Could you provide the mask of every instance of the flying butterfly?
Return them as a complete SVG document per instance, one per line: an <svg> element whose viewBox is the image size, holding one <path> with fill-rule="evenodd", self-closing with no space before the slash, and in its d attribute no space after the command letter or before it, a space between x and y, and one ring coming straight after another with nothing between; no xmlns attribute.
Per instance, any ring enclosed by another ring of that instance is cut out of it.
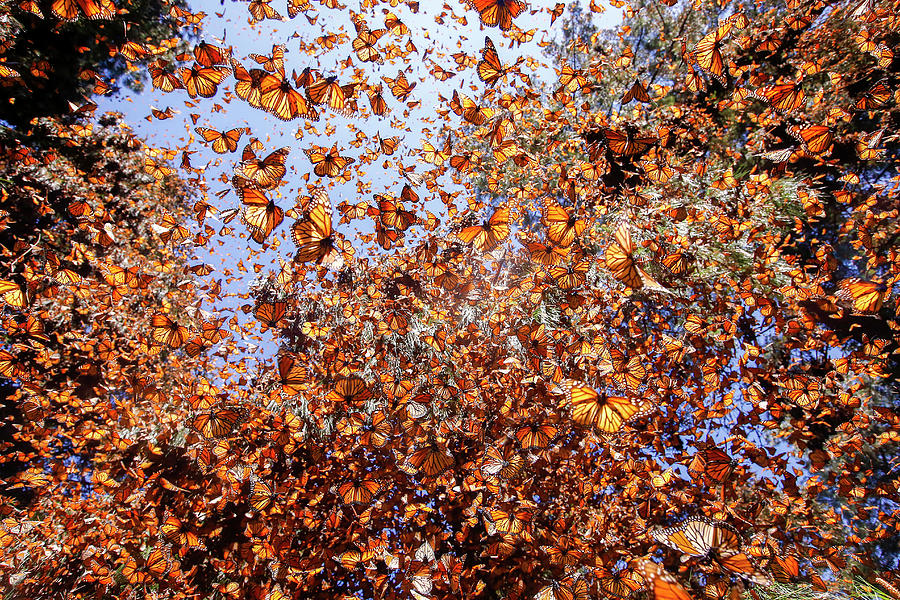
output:
<svg viewBox="0 0 900 600"><path fill-rule="evenodd" d="M637 572L644 580L646 584L652 591L654 600L694 600L691 596L672 574L654 562L648 556L637 559L633 563Z"/></svg>
<svg viewBox="0 0 900 600"><path fill-rule="evenodd" d="M556 436L559 430L554 424L536 422L524 425L516 430L515 437L519 442L523 450L545 449Z"/></svg>
<svg viewBox="0 0 900 600"><path fill-rule="evenodd" d="M789 133L802 143L805 150L810 153L815 154L821 154L828 150L831 146L833 139L833 133L830 127L823 125L812 125L802 129L790 128Z"/></svg>
<svg viewBox="0 0 900 600"><path fill-rule="evenodd" d="M614 130L609 128L604 128L602 132L609 149L614 155L626 158L640 155L647 151L657 142L657 138L651 134L644 134L634 130L630 127L623 131Z"/></svg>
<svg viewBox="0 0 900 600"><path fill-rule="evenodd" d="M181 78L185 89L191 98L199 96L206 98L214 97L218 90L218 86L230 72L230 68L223 66L217 66L205 67L196 62L191 68L182 68L180 71Z"/></svg>
<svg viewBox="0 0 900 600"><path fill-rule="evenodd" d="M220 438L228 436L233 430L246 420L247 416L247 411L241 407L233 406L223 406L199 413L192 418L190 424L193 429L207 438Z"/></svg>
<svg viewBox="0 0 900 600"><path fill-rule="evenodd" d="M621 101L623 105L635 100L644 103L650 103L651 101L646 88L640 80L636 80L623 97Z"/></svg>
<svg viewBox="0 0 900 600"><path fill-rule="evenodd" d="M724 84L726 71L723 57L721 53L721 45L723 40L730 32L735 24L731 21L727 21L705 36L697 43L692 54L696 65L705 72L711 75Z"/></svg>
<svg viewBox="0 0 900 600"><path fill-rule="evenodd" d="M300 363L295 355L285 353L280 355L277 362L278 374L278 380L281 385L282 392L290 396L295 396L303 390L308 388L309 384L309 370Z"/></svg>
<svg viewBox="0 0 900 600"><path fill-rule="evenodd" d="M326 396L326 400L330 402L339 402L351 405L360 405L364 403L372 397L372 392L368 384L362 378L357 375L352 375L348 376L343 376L338 379L333 388Z"/></svg>
<svg viewBox="0 0 900 600"><path fill-rule="evenodd" d="M306 90L307 95L312 102L316 104L325 104L338 113L346 115L350 113L355 107L355 103L350 103L355 90L355 84L349 84L341 85L337 80L337 76L331 76L314 81Z"/></svg>
<svg viewBox="0 0 900 600"><path fill-rule="evenodd" d="M319 116L316 110L308 103L306 98L295 88L283 73L267 73L258 69L251 69L248 82L240 78L235 87L235 91L239 96L244 93L248 95L247 102L262 109L283 121L290 121L297 118L306 118L313 121L318 120ZM264 73L256 82L253 75L258 72Z"/></svg>
<svg viewBox="0 0 900 600"><path fill-rule="evenodd" d="M377 213L380 217L381 223L388 227L394 228L400 231L404 231L418 221L415 212L405 210L404 205L392 198L381 196L375 196L378 201L378 206Z"/></svg>
<svg viewBox="0 0 900 600"><path fill-rule="evenodd" d="M269 189L275 187L286 174L285 160L290 150L286 147L274 151L263 159L257 159L250 148L245 148L242 161L235 169L236 175L246 179L254 185L262 189Z"/></svg>
<svg viewBox="0 0 900 600"><path fill-rule="evenodd" d="M202 544L198 535L188 523L179 519L170 513L166 512L164 520L159 529L160 533L165 539L169 543L189 548L201 548Z"/></svg>
<svg viewBox="0 0 900 600"><path fill-rule="evenodd" d="M605 265L617 280L634 289L639 289L643 287L642 274L639 270L632 256L635 247L632 241L627 224L621 223L615 233L615 239L606 249L604 255Z"/></svg>
<svg viewBox="0 0 900 600"><path fill-rule="evenodd" d="M696 452L688 468L689 473L693 479L700 479L705 476L711 481L718 484L724 483L732 474L736 465L735 461L726 453L713 445Z"/></svg>
<svg viewBox="0 0 900 600"><path fill-rule="evenodd" d="M386 76L382 76L382 80L390 87L391 92L396 99L402 102L406 102L410 95L417 84L417 82L410 84L407 79L405 73L399 70L396 78L391 78Z"/></svg>
<svg viewBox="0 0 900 600"><path fill-rule="evenodd" d="M551 200L547 200L545 204L545 210L542 219L542 223L548 228L547 237L553 242L561 247L569 247L580 236L587 226L587 221L577 218L566 209L557 203Z"/></svg>
<svg viewBox="0 0 900 600"><path fill-rule="evenodd" d="M841 280L838 286L838 290L835 295L839 299L851 302L854 311L860 313L877 313L881 308L889 290L885 284L879 282L867 281L856 278Z"/></svg>
<svg viewBox="0 0 900 600"><path fill-rule="evenodd" d="M472 243L479 252L490 252L500 245L500 243L507 239L510 233L510 208L502 207L495 210L489 219L478 225L466 227L457 233L457 237L464 243Z"/></svg>
<svg viewBox="0 0 900 600"><path fill-rule="evenodd" d="M338 486L338 492L345 504L368 504L381 489L380 484L375 480L367 476L368 477L356 478L344 482Z"/></svg>
<svg viewBox="0 0 900 600"><path fill-rule="evenodd" d="M333 178L340 176L346 167L354 163L356 160L350 157L339 156L336 144L329 150L316 146L304 151L314 166L314 174L321 176L325 176Z"/></svg>
<svg viewBox="0 0 900 600"><path fill-rule="evenodd" d="M212 144L211 147L215 153L222 154L235 151L242 135L248 132L248 129L243 127L239 128L235 128L227 131L219 131L214 129L203 127L198 127L194 130L202 136L205 141Z"/></svg>
<svg viewBox="0 0 900 600"><path fill-rule="evenodd" d="M485 452L481 468L481 472L488 477L498 477L502 479L508 479L516 476L523 469L525 462L524 457L511 444L498 448L494 446L489 446Z"/></svg>
<svg viewBox="0 0 900 600"><path fill-rule="evenodd" d="M190 334L189 329L166 315L161 313L151 316L151 336L155 344L167 346L171 348L177 348L183 345Z"/></svg>
<svg viewBox="0 0 900 600"><path fill-rule="evenodd" d="M477 72L479 79L491 87L509 72L510 67L502 64L493 42L489 37L485 37L485 45L481 52L482 58L477 64Z"/></svg>
<svg viewBox="0 0 900 600"><path fill-rule="evenodd" d="M284 219L284 211L275 204L274 200L267 198L262 191L252 188L242 188L240 192L243 209L241 215L241 220L248 228L254 241L261 244Z"/></svg>
<svg viewBox="0 0 900 600"><path fill-rule="evenodd" d="M443 473L455 463L454 459L448 450L433 440L432 442L416 450L406 458L405 466L414 472L420 473L428 477L437 477Z"/></svg>
<svg viewBox="0 0 900 600"><path fill-rule="evenodd" d="M701 557L709 559L729 572L761 585L770 585L770 579L755 566L749 556L742 551L742 540L736 529L726 523L719 521L713 521L703 517L693 517L673 527L653 529L650 534L656 541L677 550L687 557Z"/></svg>
<svg viewBox="0 0 900 600"><path fill-rule="evenodd" d="M482 24L488 27L498 26L502 31L510 30L513 24L513 19L519 16L525 9L527 5L521 0L467 0L468 4L473 8L479 12L479 17Z"/></svg>
<svg viewBox="0 0 900 600"><path fill-rule="evenodd" d="M619 396L612 396L599 392L590 385L575 380L566 380L561 383L566 393L566 403L571 407L573 420L577 423L596 427L604 433L614 433L619 431L625 423L631 420L648 414L652 408L651 403L639 403L627 397Z"/></svg>
<svg viewBox="0 0 900 600"><path fill-rule="evenodd" d="M77 19L82 15L88 19L92 20L101 19L111 19L115 17L116 13L116 7L112 0L55 0L51 5L51 11L60 19L68 21L72 21Z"/></svg>

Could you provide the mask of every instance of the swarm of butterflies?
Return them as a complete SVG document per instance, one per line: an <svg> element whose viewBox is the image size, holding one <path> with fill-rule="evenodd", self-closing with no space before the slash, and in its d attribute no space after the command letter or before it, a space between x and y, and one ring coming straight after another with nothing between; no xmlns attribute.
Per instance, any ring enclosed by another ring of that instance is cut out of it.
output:
<svg viewBox="0 0 900 600"><path fill-rule="evenodd" d="M287 0L286 6L255 0L237 6L253 28L303 15L290 40L259 40L260 53L239 56L223 41L194 40L176 52L130 40L116 50L136 69L146 69L152 88L190 109L187 146L151 149L125 133L111 141L83 121L55 126L66 153L3 145L2 166L22 184L12 198L43 216L60 212L57 196L35 184L38 170L64 173L72 190L60 225L9 246L0 283L8 342L0 351L0 375L13 382L19 418L10 460L31 462L6 485L30 501L2 504L0 571L23 594L55 590L73 597L336 598L735 599L780 582L826 591L851 556L869 568L875 563L858 549L897 536L900 479L879 474L864 449L891 455L900 440L900 415L877 391L895 389L900 352L897 168L900 69L897 2L788 2L774 6L613 0L625 19L614 34L571 37L550 68L521 50L567 14L563 2L547 7L522 0L453 0L423 26L424 5L411 0ZM128 14L115 0L57 0L16 7L55 26ZM113 146L132 150L148 187L128 198L83 191L114 180ZM296 128L296 144L276 148L255 127L229 124L226 105L234 102ZM662 32L653 59L630 25L643 18L688 23ZM196 193L184 207L152 202L180 173ZM203 15L172 3L168 13L185 28L202 29ZM208 264L223 242L243 254L225 267ZM16 86L26 66L0 63L0 83ZM880 589L898 599L896 578L882 573ZM425 109L430 119L415 140L411 121ZM77 162L77 154L106 157L94 168ZM461 32L458 46L447 48L434 39ZM153 109L147 119L168 121L177 111ZM592 0L581 15L605 9Z"/></svg>

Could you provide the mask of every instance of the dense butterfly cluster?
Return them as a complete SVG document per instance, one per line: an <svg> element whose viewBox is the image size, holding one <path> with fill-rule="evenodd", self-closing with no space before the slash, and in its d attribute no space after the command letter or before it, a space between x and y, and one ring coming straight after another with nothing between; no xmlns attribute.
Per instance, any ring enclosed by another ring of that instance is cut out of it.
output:
<svg viewBox="0 0 900 600"><path fill-rule="evenodd" d="M239 58L223 43L198 42L174 55L131 41L118 52L149 62L150 84L192 109L191 145L181 149L182 172L197 176L192 220L173 199L175 150L143 148L128 134L99 133L86 124L43 123L66 150L60 154L4 144L2 198L26 207L41 227L29 230L5 221L1 286L7 340L0 352L0 374L9 381L15 440L8 459L23 464L4 490L30 495L2 503L0 572L25 595L52 589L77 597L535 598L539 600L732 598L775 582L805 582L822 591L852 556L870 567L864 548L898 535L896 460L880 471L873 456L896 457L900 423L894 402L900 356L897 163L900 86L897 2L721 2L717 7L634 1L615 34L571 38L547 83L534 56L514 57L515 48L563 16L563 3L542 10L521 0L473 0L447 5L435 19L465 26L480 49L444 54L412 43L419 2L363 0L356 11L333 0L288 0L286 12L320 33ZM298 126L295 147L270 147L253 127L197 126L202 107L235 102ZM221 237L249 247L222 279L185 253ZM58 1L37 14L60 20L113 18L113 4ZM118 145L141 155L137 191L120 188ZM437 107L438 126L416 142L407 123L424 100ZM253 269L260 276L229 315L224 288ZM215 180L190 158L204 146L229 161ZM270 2L254 0L246 7L252 25L285 18ZM298 43L303 54L340 54L335 70L292 62ZM246 339L269 344L269 355L244 356ZM171 16L193 28L202 18L174 5ZM43 182L48 170L62 173L65 194ZM17 86L16 68L0 63L2 82ZM352 29L327 30L334 15L347 16ZM253 261L265 250L277 255L277 267ZM440 83L453 93L421 96ZM155 109L149 118L167 120L174 113ZM366 174L381 169L389 185Z"/></svg>

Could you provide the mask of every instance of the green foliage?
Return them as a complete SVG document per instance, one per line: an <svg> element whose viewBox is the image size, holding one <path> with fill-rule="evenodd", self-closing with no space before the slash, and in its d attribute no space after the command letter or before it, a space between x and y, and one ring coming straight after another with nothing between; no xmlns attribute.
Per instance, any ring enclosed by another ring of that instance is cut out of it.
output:
<svg viewBox="0 0 900 600"><path fill-rule="evenodd" d="M16 3L5 3L0 9L0 57L5 65L19 73L20 77L4 80L0 93L0 120L15 126L25 125L36 117L62 115L70 113L69 102L80 106L96 92L114 93L121 87L140 89L147 74L129 68L128 60L118 50L126 40L154 48L164 57L171 55L180 35L176 21L168 14L171 6L185 7L183 0L170 3L163 0L127 0L117 3L118 13L112 20L90 20L82 18L69 22L61 21L50 11L49 4L42 5L43 18L25 10Z"/></svg>

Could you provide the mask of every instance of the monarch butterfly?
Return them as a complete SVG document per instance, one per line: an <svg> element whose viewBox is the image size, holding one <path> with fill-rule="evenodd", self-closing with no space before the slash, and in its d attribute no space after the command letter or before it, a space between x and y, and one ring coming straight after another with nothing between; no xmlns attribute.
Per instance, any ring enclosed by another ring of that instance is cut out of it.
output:
<svg viewBox="0 0 900 600"><path fill-rule="evenodd" d="M167 93L171 92L175 89L183 89L184 85L180 77L167 69L168 61L160 59L148 66L151 77L152 84L155 88Z"/></svg>
<svg viewBox="0 0 900 600"><path fill-rule="evenodd" d="M352 42L352 47L358 58L364 62L375 62L380 64L384 61L378 50L374 47L387 30L381 29L373 31L369 30L368 27L363 26L358 32L357 36Z"/></svg>
<svg viewBox="0 0 900 600"><path fill-rule="evenodd" d="M385 228L380 222L375 222L375 233L376 241L382 249L387 250L393 248L395 243L400 239L401 233L394 229Z"/></svg>
<svg viewBox="0 0 900 600"><path fill-rule="evenodd" d="M582 234L588 224L585 220L577 219L574 215L570 215L567 210L554 201L548 200L545 204L545 211L542 220L543 224L548 227L547 235L550 240L562 247L566 247L571 246L575 239Z"/></svg>
<svg viewBox="0 0 900 600"><path fill-rule="evenodd" d="M485 518L488 523L495 532L503 534L517 535L521 534L532 519L534 511L526 507L511 507L511 510L497 509L491 509L484 513Z"/></svg>
<svg viewBox="0 0 900 600"><path fill-rule="evenodd" d="M401 102L406 101L417 84L418 83L409 83L404 72L399 70L397 77L393 79L382 75L382 80L389 86L394 97Z"/></svg>
<svg viewBox="0 0 900 600"><path fill-rule="evenodd" d="M252 69L247 71L240 62L233 59L231 61L232 71L236 82L234 86L235 94L252 106L256 108L262 108L261 97L261 88L263 80L269 76L269 73L261 69ZM267 84L267 88L270 92L276 86L274 85L275 79L271 79Z"/></svg>
<svg viewBox="0 0 900 600"><path fill-rule="evenodd" d="M381 138L379 134L376 134L376 139L378 143L381 153L388 156L393 155L396 151L399 145L401 138L398 136L394 136L387 138Z"/></svg>
<svg viewBox="0 0 900 600"><path fill-rule="evenodd" d="M299 117L306 118L313 121L318 120L319 116L315 109L309 106L304 96L292 86L284 74L280 73L264 73L258 83L258 98L256 106L268 112L283 121L289 121ZM254 72L259 70L255 69L251 71L251 84ZM237 94L240 82L234 87ZM249 86L245 85L242 91ZM254 104L248 99L248 103Z"/></svg>
<svg viewBox="0 0 900 600"><path fill-rule="evenodd" d="M450 166L461 172L469 172L473 164L477 164L476 160L479 155L477 152L467 152L467 153L451 156L449 162Z"/></svg>
<svg viewBox="0 0 900 600"><path fill-rule="evenodd" d="M577 70L567 64L562 67L559 76L560 83L568 92L573 93L580 89L588 91L584 88L588 88L588 81L583 71L579 69Z"/></svg>
<svg viewBox="0 0 900 600"><path fill-rule="evenodd" d="M241 219L251 232L251 236L254 241L261 244L283 220L285 211L276 205L274 201L266 197L263 192L252 188L242 188L240 191L243 208Z"/></svg>
<svg viewBox="0 0 900 600"><path fill-rule="evenodd" d="M605 568L601 568L597 570L600 589L609 596L625 599L629 597L636 591L641 588L641 584L637 581L628 575L625 569L613 572Z"/></svg>
<svg viewBox="0 0 900 600"><path fill-rule="evenodd" d="M516 476L524 466L524 457L511 446L507 445L499 448L492 446L488 447L484 455L481 468L482 474L488 477L498 477L504 479L508 479Z"/></svg>
<svg viewBox="0 0 900 600"><path fill-rule="evenodd" d="M805 150L810 153L816 154L820 154L826 151L830 147L833 140L833 133L829 127L824 125L813 125L800 130L793 128L789 130L791 134L803 144Z"/></svg>
<svg viewBox="0 0 900 600"><path fill-rule="evenodd" d="M92 20L101 19L112 19L116 14L116 5L110 0L54 0L51 6L51 11L59 18L68 21L76 20L80 15L84 15L88 19Z"/></svg>
<svg viewBox="0 0 900 600"><path fill-rule="evenodd" d="M190 333L188 328L180 324L166 315L162 314L156 314L151 317L151 335L155 344L167 346L171 348L177 348L183 345Z"/></svg>
<svg viewBox="0 0 900 600"><path fill-rule="evenodd" d="M246 419L247 413L245 409L238 407L222 407L199 413L191 421L191 427L206 438L220 438L228 435L239 425Z"/></svg>
<svg viewBox="0 0 900 600"><path fill-rule="evenodd" d="M777 112L791 112L800 107L804 98L804 91L795 83L785 83L774 86L762 93L764 97Z"/></svg>
<svg viewBox="0 0 900 600"><path fill-rule="evenodd" d="M326 78L318 79L306 88L307 95L312 102L316 104L326 104L333 110L338 113L346 115L350 112L350 100L354 94L355 84L351 84L341 85L337 80L337 76L331 76Z"/></svg>
<svg viewBox="0 0 900 600"><path fill-rule="evenodd" d="M217 93L219 84L223 81L230 71L226 66L219 66L205 67L196 62L191 68L181 68L180 73L181 77L188 95L192 98L199 96L207 98L213 97Z"/></svg>
<svg viewBox="0 0 900 600"><path fill-rule="evenodd" d="M691 265L691 260L687 254L683 252L674 252L670 253L666 253L659 257L659 262L672 273L676 275L680 275L687 272Z"/></svg>
<svg viewBox="0 0 900 600"><path fill-rule="evenodd" d="M355 479L342 483L338 488L338 492L346 504L368 504L376 494L380 491L381 487L377 481L368 477L360 479Z"/></svg>
<svg viewBox="0 0 900 600"><path fill-rule="evenodd" d="M851 302L854 311L861 313L875 313L880 311L889 288L883 283L852 278L843 280L839 283L838 290L835 295L840 299Z"/></svg>
<svg viewBox="0 0 900 600"><path fill-rule="evenodd" d="M206 142L211 142L213 151L219 154L233 152L237 149L237 145L242 135L249 130L246 128L237 128L221 132L214 129L203 127L198 127L194 130L203 137Z"/></svg>
<svg viewBox="0 0 900 600"><path fill-rule="evenodd" d="M325 149L315 146L304 151L314 166L314 173L320 176L337 177L343 173L345 167L354 163L355 159L348 157L339 156L336 144L331 149L326 152Z"/></svg>
<svg viewBox="0 0 900 600"><path fill-rule="evenodd" d="M705 476L716 483L724 483L732 474L736 464L728 454L714 446L711 446L696 453L689 466L689 473L693 479L699 479Z"/></svg>
<svg viewBox="0 0 900 600"><path fill-rule="evenodd" d="M292 238L297 247L297 254L296 259L302 262L316 261L317 264L329 265L338 263L341 258L341 254L337 239L332 229L332 218L330 206L318 203L309 211L306 219L296 222L292 228Z"/></svg>
<svg viewBox="0 0 900 600"><path fill-rule="evenodd" d="M367 92L367 93L373 114L380 116L384 116L389 110L383 96L383 89L380 84L372 87Z"/></svg>
<svg viewBox="0 0 900 600"><path fill-rule="evenodd" d="M245 158L234 171L239 175L247 179L259 188L268 189L276 186L286 173L285 161L290 149L286 147L271 152L265 159L256 159L251 152L245 151Z"/></svg>
<svg viewBox="0 0 900 600"><path fill-rule="evenodd" d="M572 380L566 380L561 383L566 395L566 403L572 407L572 419L577 423L596 427L605 433L614 433L620 430L625 423L635 418L646 415L651 409L650 403L638 404L626 397L602 394L588 384Z"/></svg>
<svg viewBox="0 0 900 600"><path fill-rule="evenodd" d="M268 19L281 20L284 18L270 5L270 0L251 0L248 5L248 12L250 12L254 22Z"/></svg>
<svg viewBox="0 0 900 600"><path fill-rule="evenodd" d="M470 6L479 12L479 17L483 25L490 27L498 26L501 30L506 31L512 27L512 21L526 8L526 4L521 0L467 0Z"/></svg>
<svg viewBox="0 0 900 600"><path fill-rule="evenodd" d="M604 255L605 266L612 272L615 279L634 289L639 289L643 287L642 275L631 256L635 248L631 238L628 226L622 222L615 232L615 239L606 249Z"/></svg>
<svg viewBox="0 0 900 600"><path fill-rule="evenodd" d="M129 556L122 567L122 574L128 582L133 585L142 585L148 583L151 577L158 579L165 577L172 568L174 563L168 549L162 546L157 546L146 556L148 557L140 561L144 564L140 566L133 556Z"/></svg>
<svg viewBox="0 0 900 600"><path fill-rule="evenodd" d="M266 326L273 327L285 316L287 308L287 303L282 301L276 302L268 302L258 305L254 312L256 319Z"/></svg>
<svg viewBox="0 0 900 600"><path fill-rule="evenodd" d="M475 125L482 125L494 116L495 112L493 109L479 106L472 99L465 95L461 95L461 105L460 103L461 115L464 120Z"/></svg>
<svg viewBox="0 0 900 600"><path fill-rule="evenodd" d="M394 228L404 232L407 228L418 221L414 212L405 210L403 204L392 199L381 196L375 196L379 199L378 206L378 212L381 221L385 226Z"/></svg>
<svg viewBox="0 0 900 600"><path fill-rule="evenodd" d="M192 530L188 523L182 521L167 511L163 522L160 526L160 532L165 539L170 543L189 548L197 548L202 546L199 536Z"/></svg>
<svg viewBox="0 0 900 600"><path fill-rule="evenodd" d="M569 248L556 246L552 244L539 242L526 243L526 248L532 261L543 265L550 266L559 265L562 261L569 253Z"/></svg>
<svg viewBox="0 0 900 600"><path fill-rule="evenodd" d="M497 209L489 219L481 224L463 228L456 236L464 243L473 243L476 249L481 252L489 252L493 250L503 241L508 238L510 231L509 221L510 217L510 209L506 207Z"/></svg>
<svg viewBox="0 0 900 600"><path fill-rule="evenodd" d="M647 586L652 590L654 600L692 600L691 596L678 581L674 576L651 560L649 556L634 560L634 564L637 571L645 581Z"/></svg>
<svg viewBox="0 0 900 600"><path fill-rule="evenodd" d="M360 377L356 375L343 376L338 379L333 388L326 396L326 401L333 402L342 402L353 405L361 405L372 397L372 392L366 382Z"/></svg>
<svg viewBox="0 0 900 600"><path fill-rule="evenodd" d="M636 80L635 82L622 98L621 103L626 104L634 100L644 103L650 103L651 101L646 89L640 80Z"/></svg>
<svg viewBox="0 0 900 600"><path fill-rule="evenodd" d="M277 73L284 74L284 56L286 48L283 44L280 45L273 45L271 56L252 53L248 56L265 70L271 73Z"/></svg>
<svg viewBox="0 0 900 600"><path fill-rule="evenodd" d="M385 9L384 12L384 25L394 36L404 36L409 34L409 29L395 14L390 11Z"/></svg>
<svg viewBox="0 0 900 600"><path fill-rule="evenodd" d="M617 156L628 157L639 155L645 152L649 149L657 142L657 138L651 134L641 134L629 128L623 132L607 128L603 128L602 132L610 151Z"/></svg>
<svg viewBox="0 0 900 600"><path fill-rule="evenodd" d="M255 511L262 512L272 505L277 496L269 483L262 481L256 480L251 487L249 499L250 505Z"/></svg>
<svg viewBox="0 0 900 600"><path fill-rule="evenodd" d="M558 432L558 428L551 424L532 423L523 426L516 430L515 436L523 450L540 449L547 448Z"/></svg>
<svg viewBox="0 0 900 600"><path fill-rule="evenodd" d="M406 466L414 472L418 472L423 474L428 477L436 477L446 471L454 462L453 457L446 448L442 448L437 442L432 442L427 445L413 452L406 460Z"/></svg>
<svg viewBox="0 0 900 600"><path fill-rule="evenodd" d="M574 289L584 284L586 280L586 274L590 269L591 263L587 260L579 260L567 266L551 266L548 270L548 274L562 290L569 290Z"/></svg>
<svg viewBox="0 0 900 600"><path fill-rule="evenodd" d="M172 558L169 548L165 546L157 546L151 552L144 561L144 567L149 575L157 579L163 578L174 568L176 563Z"/></svg>
<svg viewBox="0 0 900 600"><path fill-rule="evenodd" d="M693 92L702 92L706 91L707 87L706 81L702 75L692 67L690 71L686 76L687 80L686 83L689 90Z"/></svg>
<svg viewBox="0 0 900 600"><path fill-rule="evenodd" d="M217 65L224 65L228 63L227 58L230 57L231 48L225 49L202 41L193 48L193 54L196 62L205 67L211 67Z"/></svg>
<svg viewBox="0 0 900 600"><path fill-rule="evenodd" d="M482 58L477 64L477 74L482 81L489 85L493 85L503 77L508 72L508 67L502 64L491 38L485 37L485 45L481 52Z"/></svg>
<svg viewBox="0 0 900 600"><path fill-rule="evenodd" d="M883 80L876 84L869 90L855 103L855 107L860 110L869 110L883 107L890 99L892 95L892 91Z"/></svg>
<svg viewBox="0 0 900 600"><path fill-rule="evenodd" d="M724 522L710 520L703 517L694 517L672 527L655 529L650 533L656 541L666 545L690 557L707 557L719 566L741 577L762 585L770 585L770 579L755 566L747 554L741 552L741 538L736 529Z"/></svg>
<svg viewBox="0 0 900 600"><path fill-rule="evenodd" d="M424 161L434 164L439 167L449 158L451 150L448 139L448 142L443 150L438 150L430 143L426 141L423 141L423 149L422 156Z"/></svg>
<svg viewBox="0 0 900 600"><path fill-rule="evenodd" d="M554 581L539 590L534 596L535 600L586 600L590 597L587 588L587 584L585 580L581 579L574 580L570 577L562 581Z"/></svg>
<svg viewBox="0 0 900 600"><path fill-rule="evenodd" d="M725 66L721 52L721 42L730 32L733 27L734 23L729 21L716 28L716 30L706 35L697 43L693 52L695 63L699 68L713 76L724 85Z"/></svg>
<svg viewBox="0 0 900 600"><path fill-rule="evenodd" d="M787 391L788 398L798 406L804 408L816 404L821 397L822 393L822 386L819 380L805 375L795 375L788 379L784 383L784 387Z"/></svg>
<svg viewBox="0 0 900 600"><path fill-rule="evenodd" d="M305 366L300 364L295 356L290 354L281 354L278 359L278 364L279 381L283 392L290 396L295 396L301 391L307 388L309 384L309 373Z"/></svg>
<svg viewBox="0 0 900 600"><path fill-rule="evenodd" d="M623 352L616 348L610 348L608 351L613 378L618 385L626 387L630 392L636 392L640 387L647 372L646 368L644 367L640 357L636 355L626 360L626 356Z"/></svg>

